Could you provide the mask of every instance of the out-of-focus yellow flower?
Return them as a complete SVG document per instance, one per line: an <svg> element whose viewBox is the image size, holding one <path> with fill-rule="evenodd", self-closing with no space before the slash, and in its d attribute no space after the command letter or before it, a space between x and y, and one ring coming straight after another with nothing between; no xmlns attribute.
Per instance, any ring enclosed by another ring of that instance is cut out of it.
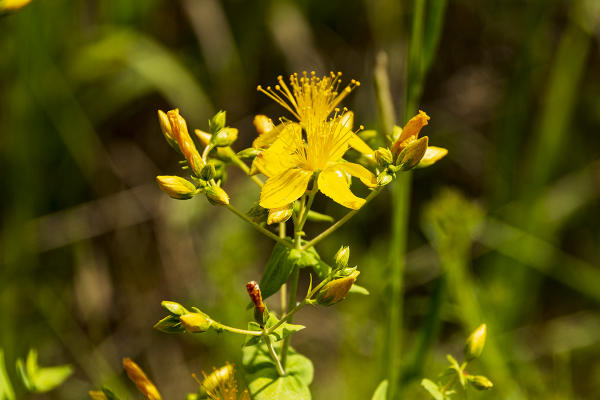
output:
<svg viewBox="0 0 600 400"><path fill-rule="evenodd" d="M123 365L130 379L137 387L140 392L149 400L161 400L161 396L156 387L149 379L141 368L134 362L129 358L123 358Z"/></svg>
<svg viewBox="0 0 600 400"><path fill-rule="evenodd" d="M333 73L318 78L313 70L309 75L305 70L301 76L296 72L290 76L290 85L288 86L282 76L277 77L278 83L273 89L270 85L265 89L260 85L256 88L265 94L290 112L305 128L309 125L314 125L326 121L339 105L344 98L360 85L359 81L352 79L349 84L341 89L341 72ZM256 148L266 148L273 143L281 132L283 127L281 123L270 130L264 116L257 116L254 122L260 135L252 145ZM349 144L358 151L365 154L370 154L374 151L365 142L352 132ZM353 119L353 112L346 112L331 122L344 124L348 129L352 131Z"/></svg>
<svg viewBox="0 0 600 400"><path fill-rule="evenodd" d="M214 369L212 373L208 375L203 372L204 380L199 384L202 388L211 399L216 400L250 400L249 393L245 390L238 396L238 388L235 376L235 370L233 364L227 363L226 365L218 369Z"/></svg>
<svg viewBox="0 0 600 400"><path fill-rule="evenodd" d="M377 187L376 177L368 170L361 165L343 161L342 157L349 148L349 143L354 134L345 124L324 122L306 123L306 143L303 139L301 128L298 124L288 124L273 144L257 156L254 163L257 169L268 177L261 191L260 206L269 209L284 207L298 199L304 194L311 179L315 172L319 172L317 183L319 190L336 202L351 209L358 209L364 204L365 200L354 195L350 189L350 176L358 177L368 187Z"/></svg>
<svg viewBox="0 0 600 400"><path fill-rule="evenodd" d="M17 10L25 6L31 2L31 0L0 0L0 11L6 10L9 11Z"/></svg>

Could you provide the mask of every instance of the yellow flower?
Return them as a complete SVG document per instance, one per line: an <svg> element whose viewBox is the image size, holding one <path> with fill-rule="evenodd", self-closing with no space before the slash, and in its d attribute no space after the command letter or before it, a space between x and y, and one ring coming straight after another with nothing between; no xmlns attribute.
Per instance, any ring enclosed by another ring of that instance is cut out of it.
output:
<svg viewBox="0 0 600 400"><path fill-rule="evenodd" d="M408 147L415 146L422 128L427 125L430 118L424 111L419 110L418 114L411 118L404 127L392 147L392 152L395 157ZM447 155L448 150L444 148L433 146L428 146L426 142L426 150L418 162L417 167L426 167L432 165Z"/></svg>
<svg viewBox="0 0 600 400"><path fill-rule="evenodd" d="M204 379L202 382L198 381L210 399L219 400L250 400L250 397L247 391L245 390L238 395L239 391L235 377L234 366L227 362L226 365L218 369L213 368L213 372L209 375L203 372ZM192 375L198 380L195 374Z"/></svg>
<svg viewBox="0 0 600 400"><path fill-rule="evenodd" d="M354 133L342 123L331 123L331 121L315 122L310 119L305 126L306 132L306 142L302 137L302 129L299 124L290 123L285 125L278 137L269 148L258 155L255 160L255 167L268 177L261 191L260 206L269 209L284 207L301 197L305 192L314 173L318 173L317 186L320 191L341 205L353 209L358 209L364 204L365 200L354 195L350 190L350 176L358 177L366 186L373 187L377 186L376 177L363 166L342 160ZM333 121L337 120L335 115Z"/></svg>
<svg viewBox="0 0 600 400"><path fill-rule="evenodd" d="M326 121L337 108L341 101L357 87L360 86L360 82L353 79L342 90L341 85L341 72L333 73L318 78L313 70L309 75L305 70L300 77L297 72L290 76L290 85L288 86L281 75L277 77L278 83L274 89L270 86L265 89L258 85L257 90L262 92L286 109L305 127L309 125L313 125ZM265 129L257 124L263 124L266 118L265 116L256 116L255 123L259 132L259 136L252 146L256 148L266 148L272 144L281 132L282 124L273 127L269 126ZM373 151L365 142L352 132L349 145L358 151L365 154L371 154ZM334 123L340 123L346 125L351 131L353 122L353 112L347 112L334 119Z"/></svg>

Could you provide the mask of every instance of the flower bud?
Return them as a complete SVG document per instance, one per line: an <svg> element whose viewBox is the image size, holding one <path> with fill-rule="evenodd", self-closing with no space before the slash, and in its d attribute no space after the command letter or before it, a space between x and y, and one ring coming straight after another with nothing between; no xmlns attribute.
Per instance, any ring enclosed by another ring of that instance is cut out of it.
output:
<svg viewBox="0 0 600 400"><path fill-rule="evenodd" d="M237 156L242 159L253 159L262 151L257 149L250 147L252 148L247 148L237 153Z"/></svg>
<svg viewBox="0 0 600 400"><path fill-rule="evenodd" d="M169 334L181 333L184 329L178 316L176 315L169 315L162 319L155 324L153 328L161 332Z"/></svg>
<svg viewBox="0 0 600 400"><path fill-rule="evenodd" d="M271 119L264 115L256 115L253 121L253 123L257 131L258 135L261 135L268 132L274 128L274 125Z"/></svg>
<svg viewBox="0 0 600 400"><path fill-rule="evenodd" d="M199 129L195 129L194 132L199 141L202 145L204 147L208 146L210 144L212 137L212 135Z"/></svg>
<svg viewBox="0 0 600 400"><path fill-rule="evenodd" d="M123 358L123 365L130 379L137 387L140 392L149 400L161 400L161 396L154 384L150 381L142 369L134 362L129 358Z"/></svg>
<svg viewBox="0 0 600 400"><path fill-rule="evenodd" d="M292 203L288 205L283 207L273 209L269 209L268 215L267 224L273 224L287 221L293 214L293 210Z"/></svg>
<svg viewBox="0 0 600 400"><path fill-rule="evenodd" d="M257 203L255 203L246 214L255 222L258 223L264 222L267 218L268 214L268 210L262 207Z"/></svg>
<svg viewBox="0 0 600 400"><path fill-rule="evenodd" d="M420 161L416 168L423 168L428 167L434 164L438 161L443 158L448 154L448 150L444 148L433 146L428 146L424 156Z"/></svg>
<svg viewBox="0 0 600 400"><path fill-rule="evenodd" d="M377 177L377 182L378 186L384 186L390 183L393 179L393 175L391 174L387 171L382 171Z"/></svg>
<svg viewBox="0 0 600 400"><path fill-rule="evenodd" d="M493 388L494 384L487 377L480 375L470 375L468 376L467 377L467 381L475 388L479 390L488 390L492 388Z"/></svg>
<svg viewBox="0 0 600 400"><path fill-rule="evenodd" d="M251 281L246 284L246 288L250 298L254 305L254 312L255 320L262 326L264 322L264 316L265 306L262 299L262 295L258 283L255 281Z"/></svg>
<svg viewBox="0 0 600 400"><path fill-rule="evenodd" d="M212 134L214 134L218 132L224 128L226 123L226 111L221 110L216 114L209 120L209 129Z"/></svg>
<svg viewBox="0 0 600 400"><path fill-rule="evenodd" d="M214 185L208 185L206 189L205 193L210 203L214 205L229 205L229 197L225 191L221 187Z"/></svg>
<svg viewBox="0 0 600 400"><path fill-rule="evenodd" d="M170 110L167 114L171 127L172 135L177 142L182 153L185 157L193 172L198 176L204 164L196 148L194 143L189 134L185 120L179 113L178 109Z"/></svg>
<svg viewBox="0 0 600 400"><path fill-rule="evenodd" d="M234 143L238 136L238 129L234 128L227 127L222 129L212 136L211 142L214 146L219 147L224 147L229 146Z"/></svg>
<svg viewBox="0 0 600 400"><path fill-rule="evenodd" d="M411 169L415 167L421 160L424 156L426 152L428 145L428 138L429 137L425 136L407 145L407 147L402 150L398 156L396 161L396 165L400 167L400 169L406 171Z"/></svg>
<svg viewBox="0 0 600 400"><path fill-rule="evenodd" d="M186 179L176 176L157 176L156 180L160 189L172 198L177 199L183 200L192 198L197 192L197 189L193 183L186 180Z"/></svg>
<svg viewBox="0 0 600 400"><path fill-rule="evenodd" d="M487 332L487 328L486 323L482 324L468 337L464 351L466 361L469 361L479 357L481 354L485 345L486 338Z"/></svg>
<svg viewBox="0 0 600 400"><path fill-rule="evenodd" d="M200 178L203 180L208 181L215 178L216 174L216 170L214 165L212 163L210 164L206 164L202 169L200 174Z"/></svg>
<svg viewBox="0 0 600 400"><path fill-rule="evenodd" d="M92 400L108 400L108 399L104 393L103 391L95 391L91 390L87 392L89 393L88 394Z"/></svg>
<svg viewBox="0 0 600 400"><path fill-rule="evenodd" d="M346 268L348 264L350 253L350 251L349 246L342 246L337 252L335 256L335 263L337 268L340 269Z"/></svg>
<svg viewBox="0 0 600 400"><path fill-rule="evenodd" d="M380 166L384 168L393 163L393 156L390 150L389 149L380 147L374 153L375 159L379 165Z"/></svg>
<svg viewBox="0 0 600 400"><path fill-rule="evenodd" d="M182 324L186 331L190 333L201 333L206 331L210 329L214 322L209 316L201 312L195 312L182 315L179 318Z"/></svg>
<svg viewBox="0 0 600 400"><path fill-rule="evenodd" d="M392 153L396 155L406 148L409 144L417 140L419 134L422 128L427 125L430 118L425 112L419 110L419 113L408 121L408 122L401 131L398 136L392 147ZM401 129L395 127L394 132L395 133Z"/></svg>
<svg viewBox="0 0 600 400"><path fill-rule="evenodd" d="M332 305L342 300L350 290L360 272L355 270L352 274L346 277L334 280L328 283L320 290L317 298L317 302L322 305Z"/></svg>
<svg viewBox="0 0 600 400"><path fill-rule="evenodd" d="M173 135L170 122L168 117L166 113L161 110L158 110L158 115L160 127L164 137L169 145L174 149L179 152L181 152L178 144Z"/></svg>

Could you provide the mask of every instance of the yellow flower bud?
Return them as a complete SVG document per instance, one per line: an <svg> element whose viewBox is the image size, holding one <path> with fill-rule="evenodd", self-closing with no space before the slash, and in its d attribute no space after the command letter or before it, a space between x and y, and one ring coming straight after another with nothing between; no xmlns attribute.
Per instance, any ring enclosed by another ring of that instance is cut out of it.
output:
<svg viewBox="0 0 600 400"><path fill-rule="evenodd" d="M274 128L274 125L271 119L264 115L256 115L253 121L253 123L257 131L258 135L261 135L268 132Z"/></svg>
<svg viewBox="0 0 600 400"><path fill-rule="evenodd" d="M94 400L108 400L104 392L100 391L89 391L88 393L91 399Z"/></svg>
<svg viewBox="0 0 600 400"><path fill-rule="evenodd" d="M380 147L374 153L375 159L380 166L385 167L393 163L393 156L390 150L389 149Z"/></svg>
<svg viewBox="0 0 600 400"><path fill-rule="evenodd" d="M211 134L195 128L194 132L196 136L202 145L205 147L209 144L212 138Z"/></svg>
<svg viewBox="0 0 600 400"><path fill-rule="evenodd" d="M183 178L176 176L157 176L156 180L160 189L172 198L181 200L185 199L189 199L193 197L197 192L195 185Z"/></svg>
<svg viewBox="0 0 600 400"><path fill-rule="evenodd" d="M487 377L480 375L470 375L468 376L467 377L467 381L474 387L479 390L488 390L492 388L493 388L494 384Z"/></svg>
<svg viewBox="0 0 600 400"><path fill-rule="evenodd" d="M179 318L182 324L186 330L190 333L201 333L207 331L215 322L207 315L203 313L198 312L181 315Z"/></svg>
<svg viewBox="0 0 600 400"><path fill-rule="evenodd" d="M171 127L171 131L174 138L177 142L181 151L185 157L193 172L199 176L199 175L204 164L198 151L197 150L195 145L188 132L186 121L179 113L178 109L170 110L167 114Z"/></svg>
<svg viewBox="0 0 600 400"><path fill-rule="evenodd" d="M142 369L134 362L129 358L123 358L123 365L130 379L137 387L140 392L149 400L161 400L161 396L154 384L150 381Z"/></svg>
<svg viewBox="0 0 600 400"><path fill-rule="evenodd" d="M221 110L216 114L209 121L209 129L211 133L216 133L223 129L225 127L226 121L226 111Z"/></svg>
<svg viewBox="0 0 600 400"><path fill-rule="evenodd" d="M292 204L288 205L280 208L270 209L268 215L267 224L273 224L287 221L291 217L293 213L293 209Z"/></svg>
<svg viewBox="0 0 600 400"><path fill-rule="evenodd" d="M158 115L160 127L164 137L168 144L174 149L179 152L180 152L179 146L173 135L170 122L168 117L166 113L161 110L158 110Z"/></svg>
<svg viewBox="0 0 600 400"><path fill-rule="evenodd" d="M332 305L342 300L350 290L360 272L356 270L349 275L349 276L342 278L334 280L328 283L321 289L317 298L318 303L324 305Z"/></svg>
<svg viewBox="0 0 600 400"><path fill-rule="evenodd" d="M443 158L448 154L448 150L444 148L433 146L428 146L425 154L417 166L417 168L421 168L428 167L434 164L438 161Z"/></svg>
<svg viewBox="0 0 600 400"><path fill-rule="evenodd" d="M409 170L413 168L418 164L425 154L428 147L428 138L426 135L425 137L418 139L407 145L407 147L402 150L398 156L396 161L396 165L400 167L401 170Z"/></svg>
<svg viewBox="0 0 600 400"><path fill-rule="evenodd" d="M206 187L206 194L207 198L211 204L216 205L229 205L229 197L225 191L220 187L215 185L211 185Z"/></svg>
<svg viewBox="0 0 600 400"><path fill-rule="evenodd" d="M220 147L224 147L229 146L234 143L238 136L238 129L234 128L227 127L220 130L219 132L212 136L211 143L215 146Z"/></svg>
<svg viewBox="0 0 600 400"><path fill-rule="evenodd" d="M392 147L392 153L395 155L400 153L404 149L412 142L417 139L420 132L423 127L427 125L430 118L425 112L419 110L418 114L409 120L402 130Z"/></svg>
<svg viewBox="0 0 600 400"><path fill-rule="evenodd" d="M350 252L349 246L342 246L338 251L335 256L335 262L338 269L346 268L348 264Z"/></svg>
<svg viewBox="0 0 600 400"><path fill-rule="evenodd" d="M481 354L485 345L486 338L487 332L487 327L485 323L479 326L469 337L466 342L465 350L464 351L466 360L469 361L473 359L478 358Z"/></svg>

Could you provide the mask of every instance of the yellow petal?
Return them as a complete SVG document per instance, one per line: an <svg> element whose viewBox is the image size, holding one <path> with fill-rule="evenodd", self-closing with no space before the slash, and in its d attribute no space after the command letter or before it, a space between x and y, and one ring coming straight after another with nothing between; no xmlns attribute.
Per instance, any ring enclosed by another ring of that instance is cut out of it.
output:
<svg viewBox="0 0 600 400"><path fill-rule="evenodd" d="M393 143L392 152L397 155L402 149L406 147L403 143L408 140L412 141L417 139L420 132L423 127L427 125L430 118L425 112L419 110L419 112L416 116L412 117L404 127L400 135L394 144Z"/></svg>
<svg viewBox="0 0 600 400"><path fill-rule="evenodd" d="M277 140L280 135L292 125L298 125L295 129L299 129L300 125L296 123L289 122L285 122L279 124L268 130L264 130L253 142L252 147L259 149L267 149Z"/></svg>
<svg viewBox="0 0 600 400"><path fill-rule="evenodd" d="M366 168L361 165L354 163L344 162L346 163L340 163L336 165L337 168L350 175L359 178L361 182L367 186L372 188L377 186L377 180L375 175L370 171Z"/></svg>
<svg viewBox="0 0 600 400"><path fill-rule="evenodd" d="M271 209L283 207L291 203L301 197L305 192L313 173L314 172L297 168L293 168L287 170L280 174L269 178L265 183L262 189L259 203L261 207Z"/></svg>
<svg viewBox="0 0 600 400"><path fill-rule="evenodd" d="M447 155L448 150L444 148L433 146L429 146L427 149L425 154L417 166L417 168L422 168L430 166L434 164L441 159Z"/></svg>
<svg viewBox="0 0 600 400"><path fill-rule="evenodd" d="M354 134L350 141L349 144L351 147L363 154L367 155L371 154L375 151L369 147L358 135Z"/></svg>
<svg viewBox="0 0 600 400"><path fill-rule="evenodd" d="M253 168L257 169L267 177L272 177L278 175L287 170L294 167L298 164L294 155L298 147L302 145L301 126L298 124L287 124L286 128L282 130L278 137L269 148L257 155L253 163ZM278 128L274 128L273 130L259 137L260 138L268 135Z"/></svg>
<svg viewBox="0 0 600 400"><path fill-rule="evenodd" d="M318 187L321 192L336 202L348 208L355 209L359 209L365 202L365 200L354 195L350 189L350 182L346 173L355 172L359 172L353 168L344 168L344 164L338 163L327 168L320 173L318 179ZM347 163L353 165L360 167L359 165Z"/></svg>

